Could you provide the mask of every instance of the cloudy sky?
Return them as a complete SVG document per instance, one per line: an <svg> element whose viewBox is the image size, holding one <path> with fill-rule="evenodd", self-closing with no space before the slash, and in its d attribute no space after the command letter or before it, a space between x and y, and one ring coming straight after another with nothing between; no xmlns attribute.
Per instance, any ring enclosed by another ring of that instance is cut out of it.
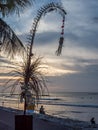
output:
<svg viewBox="0 0 98 130"><path fill-rule="evenodd" d="M79 91L88 92L86 91L94 92L98 92L98 0L61 0L66 11L67 12L65 24L64 44L62 54L61 56L57 56L56 57L55 52L57 48L60 35L62 22L62 18L60 14L58 12L54 12L50 13L43 17L42 18L39 23L36 34L34 43L33 52L37 55L43 56L44 57L44 61L47 65L48 66L47 75L49 90L52 91ZM33 7L30 7L26 9L21 13L19 17L15 15L4 18L4 19L11 27L16 33L21 40L26 44L27 43L26 38L32 28L33 21L34 17L36 17L37 10L45 4L46 4L53 1L54 2L60 2L60 0L39 0L41 1L36 0Z"/></svg>

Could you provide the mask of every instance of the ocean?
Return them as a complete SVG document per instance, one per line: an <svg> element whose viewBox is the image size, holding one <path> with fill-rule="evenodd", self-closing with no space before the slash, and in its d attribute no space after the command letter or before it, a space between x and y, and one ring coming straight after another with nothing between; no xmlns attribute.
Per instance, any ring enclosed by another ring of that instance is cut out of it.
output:
<svg viewBox="0 0 98 130"><path fill-rule="evenodd" d="M56 92L54 93L50 93L50 95L48 96L44 96L40 99L38 107L35 108L38 110L39 110L40 106L43 105L45 109L46 114L47 114L58 117L65 118L71 118L76 120L89 121L90 121L91 118L94 117L97 124L98 124L98 93L82 92ZM11 97L6 95L7 96L0 96L0 105L6 107L13 107L19 109L23 108L23 107L19 102L16 97L18 96Z"/></svg>
<svg viewBox="0 0 98 130"><path fill-rule="evenodd" d="M39 103L42 103L46 111L46 113L59 117L66 118L70 118L78 120L87 121L91 121L89 120L93 117L95 117L96 123L98 123L98 93L82 92L57 92L59 93L55 92L57 93L50 93L50 97L45 97L41 98L41 102Z"/></svg>

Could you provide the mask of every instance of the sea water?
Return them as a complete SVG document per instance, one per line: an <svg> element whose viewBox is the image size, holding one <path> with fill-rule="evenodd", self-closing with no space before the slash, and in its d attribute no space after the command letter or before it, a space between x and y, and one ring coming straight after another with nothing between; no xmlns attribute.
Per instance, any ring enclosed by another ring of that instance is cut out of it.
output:
<svg viewBox="0 0 98 130"><path fill-rule="evenodd" d="M49 96L42 96L39 102L38 108L37 106L36 108L37 112L42 104L43 105L45 109L46 114L47 114L58 117L65 118L70 118L85 121L90 121L91 118L94 117L96 121L97 125L98 123L98 93L82 92L57 92L53 93L50 93ZM15 95L12 97L11 97L6 94L2 98L2 94L0 97L0 105L6 107L13 107L19 109L23 109L23 104L20 104L19 101L19 96Z"/></svg>
<svg viewBox="0 0 98 130"><path fill-rule="evenodd" d="M71 118L84 121L91 121L89 120L93 117L95 117L96 123L98 123L98 93L82 92L57 92L59 93L55 92L57 93L52 93L51 92L50 97L42 97L40 103L44 105L46 112L47 113L51 115L52 115L64 118Z"/></svg>

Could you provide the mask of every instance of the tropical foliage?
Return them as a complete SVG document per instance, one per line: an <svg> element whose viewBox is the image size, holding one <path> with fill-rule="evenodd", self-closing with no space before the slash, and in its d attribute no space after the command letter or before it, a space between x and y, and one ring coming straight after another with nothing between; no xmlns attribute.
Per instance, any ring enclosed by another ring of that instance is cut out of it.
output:
<svg viewBox="0 0 98 130"><path fill-rule="evenodd" d="M31 4L31 0L0 0L0 11L3 17L4 16L5 16L9 14L10 13L18 13L19 15L19 11L23 9L29 5Z"/></svg>
<svg viewBox="0 0 98 130"><path fill-rule="evenodd" d="M4 53L5 56L11 56L11 57L17 53L17 52L20 53L26 50L25 49L25 48L23 44L14 32L10 27L10 26L5 23L7 22L4 22L1 18L0 21L0 49L2 53Z"/></svg>
<svg viewBox="0 0 98 130"><path fill-rule="evenodd" d="M15 62L13 68L12 66L12 71L8 74L13 77L12 78L6 82L6 83L3 89L3 92L8 91L10 91L11 95L13 95L13 93L18 92L18 93L20 96L21 102L27 95L25 94L29 93L29 96L33 96L36 97L37 100L35 101L38 101L39 97L42 95L45 90L47 90L47 89L44 77L42 73L42 68L43 68L41 64L42 64L41 62L42 58L41 57L37 57L33 56L31 59L31 62L29 66L28 62L28 58L26 58L18 64L22 64L20 65L16 64L15 66ZM18 90L17 88L18 86Z"/></svg>

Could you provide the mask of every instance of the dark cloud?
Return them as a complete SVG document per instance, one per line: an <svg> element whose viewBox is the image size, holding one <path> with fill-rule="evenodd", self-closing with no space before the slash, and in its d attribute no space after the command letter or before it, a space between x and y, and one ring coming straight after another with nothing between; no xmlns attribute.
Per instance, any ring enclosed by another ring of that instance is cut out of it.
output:
<svg viewBox="0 0 98 130"><path fill-rule="evenodd" d="M98 64L93 64L95 65L90 65L86 66L86 69L85 69L88 74L93 73L97 76L95 77L97 80L98 76Z"/></svg>
<svg viewBox="0 0 98 130"><path fill-rule="evenodd" d="M98 48L98 37L97 39L98 33L98 26L91 21L94 20L95 20L97 24L98 12L98 1L96 0L86 0L85 2L80 0L73 0L75 1L69 0L71 1L64 1L65 7L67 10L68 11L66 24L65 29L65 36L68 42L69 45L69 42L73 43L73 45L87 48Z"/></svg>
<svg viewBox="0 0 98 130"><path fill-rule="evenodd" d="M7 76L11 76L11 73L3 72L2 73L1 71L0 76L4 77ZM3 69L4 69L4 68L3 67Z"/></svg>
<svg viewBox="0 0 98 130"><path fill-rule="evenodd" d="M92 19L94 23L98 24L98 16L97 16Z"/></svg>
<svg viewBox="0 0 98 130"><path fill-rule="evenodd" d="M49 44L53 44L54 41L58 39L58 43L59 41L60 36L58 32L42 32L44 33L39 33L37 34L35 39L38 44L38 45L43 44L43 45L49 43Z"/></svg>
<svg viewBox="0 0 98 130"><path fill-rule="evenodd" d="M77 58L73 58L75 62L75 63L84 64L98 64L98 59L89 59ZM71 58L72 60L72 57Z"/></svg>
<svg viewBox="0 0 98 130"><path fill-rule="evenodd" d="M87 33L87 34L83 34L83 37L82 35L80 36L77 35L71 32L72 33L65 33L65 42L66 46L71 46L69 45L73 46L77 46L82 47L89 49L87 48L94 49L98 48L98 38L97 40L98 33L97 31L91 32L87 31ZM59 43L60 34L57 32L44 32L42 33L38 33L36 34L34 43L38 44L36 45L42 45L40 46L48 44L52 44L58 41ZM29 34L24 34L26 35L21 35L19 36L22 41L23 41L24 44L25 42L28 43L27 36L28 38ZM84 31L85 33L86 33L86 31Z"/></svg>
<svg viewBox="0 0 98 130"><path fill-rule="evenodd" d="M70 63L71 63L71 59L72 61L72 63L74 62L74 64L72 64L68 64L68 66L66 62L62 62L61 64L61 68L66 70L70 70L75 71L81 73L82 71L82 74L85 70L87 73L92 72L96 72L97 74L98 70L98 59L89 59L75 58L70 57Z"/></svg>
<svg viewBox="0 0 98 130"><path fill-rule="evenodd" d="M58 41L59 43L60 34L57 32L47 31L49 32L37 33L36 33L34 41L34 44L35 42L37 46L41 45L41 46L49 44L49 45L54 43L55 45L55 40L57 42ZM28 40L29 34L25 33L27 34L19 35L18 36L21 40L23 43L28 43Z"/></svg>
<svg viewBox="0 0 98 130"><path fill-rule="evenodd" d="M93 31L86 30L82 31L82 35L81 36L77 36L79 35L72 32L65 33L65 42L66 46L71 46L69 45L74 46L83 47L89 49L87 48L94 49L98 48L98 40L97 35L98 37L98 32L97 30ZM40 33L36 33L35 37L35 41L34 42L38 45L42 45L40 46L48 44L52 44L58 41L59 43L60 33L58 32L47 31L47 32ZM24 44L25 42L28 43L27 36L28 38L29 34L24 34L19 36L20 38L23 42Z"/></svg>
<svg viewBox="0 0 98 130"><path fill-rule="evenodd" d="M81 36L78 36L78 34L75 34L71 32L70 33L66 33L65 38L65 40L68 47L70 45L69 42L73 45L71 46L76 46L93 49L96 48L94 49L98 48L98 40L97 35L98 37L98 31L94 30L96 31L85 30L80 33L82 33Z"/></svg>
<svg viewBox="0 0 98 130"><path fill-rule="evenodd" d="M12 63L8 60L10 59L5 58L1 56L0 57L0 64L4 63L9 64L10 64Z"/></svg>

